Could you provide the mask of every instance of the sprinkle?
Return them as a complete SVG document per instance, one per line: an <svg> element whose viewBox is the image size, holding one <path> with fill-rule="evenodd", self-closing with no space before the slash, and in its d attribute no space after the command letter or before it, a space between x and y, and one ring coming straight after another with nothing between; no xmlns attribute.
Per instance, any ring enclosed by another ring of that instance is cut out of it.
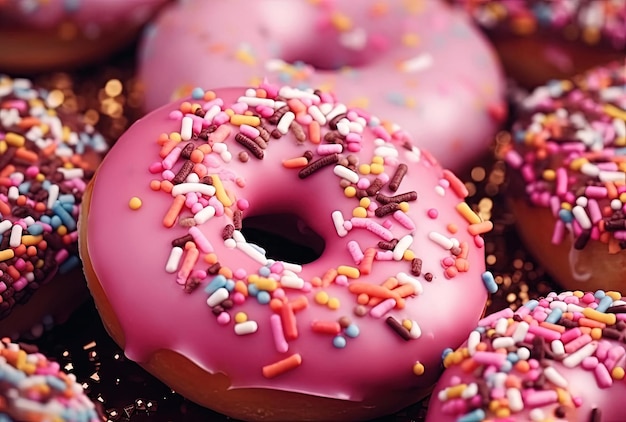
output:
<svg viewBox="0 0 626 422"><path fill-rule="evenodd" d="M302 364L302 360L301 355L296 353L282 360L276 362L272 364L264 366L262 369L263 376L269 379L273 378L296 368Z"/></svg>
<svg viewBox="0 0 626 422"><path fill-rule="evenodd" d="M390 189L394 192L398 191L399 186L406 174L409 167L405 164L399 164L394 173L388 185Z"/></svg>
<svg viewBox="0 0 626 422"><path fill-rule="evenodd" d="M337 154L330 154L332 155L325 156L317 160L311 162L299 172L300 179L304 179L310 176L324 167L330 165L334 164L338 162L339 158Z"/></svg>

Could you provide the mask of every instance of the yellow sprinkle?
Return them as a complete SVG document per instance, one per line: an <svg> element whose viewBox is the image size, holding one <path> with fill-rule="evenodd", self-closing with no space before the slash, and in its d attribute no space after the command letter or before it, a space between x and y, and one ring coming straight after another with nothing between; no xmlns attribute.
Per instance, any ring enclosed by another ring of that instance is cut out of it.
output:
<svg viewBox="0 0 626 422"><path fill-rule="evenodd" d="M463 392L467 387L467 384L461 383L462 384L458 384L451 387L446 388L446 395L448 399L456 398L460 397Z"/></svg>
<svg viewBox="0 0 626 422"><path fill-rule="evenodd" d="M384 164L384 158L380 156L374 156L372 159L372 163L379 164Z"/></svg>
<svg viewBox="0 0 626 422"><path fill-rule="evenodd" d="M476 214L466 202L461 202L456 206L456 210L469 222L467 223L473 224L480 223L481 221L480 217Z"/></svg>
<svg viewBox="0 0 626 422"><path fill-rule="evenodd" d="M247 115L233 114L230 119L230 123L237 126L245 124L251 126L259 126L261 123L260 118L257 116Z"/></svg>
<svg viewBox="0 0 626 422"><path fill-rule="evenodd" d="M566 405L571 404L571 397L567 390L560 388L556 388L558 402L562 405Z"/></svg>
<svg viewBox="0 0 626 422"><path fill-rule="evenodd" d="M31 246L36 245L43 240L43 235L25 235L21 237L21 243L25 245L26 246Z"/></svg>
<svg viewBox="0 0 626 422"><path fill-rule="evenodd" d="M255 284L259 290L269 291L273 291L277 289L278 287L278 282L272 278L260 277L255 282Z"/></svg>
<svg viewBox="0 0 626 422"><path fill-rule="evenodd" d="M591 336L593 340L598 340L602 338L602 329L597 327L591 329L590 336Z"/></svg>
<svg viewBox="0 0 626 422"><path fill-rule="evenodd" d="M315 302L321 305L326 305L329 301L329 296L327 292L323 291L319 291L315 296Z"/></svg>
<svg viewBox="0 0 626 422"><path fill-rule="evenodd" d="M549 181L554 181L556 178L556 174L555 170L551 169L547 169L543 172L542 176L544 180Z"/></svg>
<svg viewBox="0 0 626 422"><path fill-rule="evenodd" d="M370 101L369 98L365 97L354 98L351 102L348 103L349 108L358 108L367 109L369 105Z"/></svg>
<svg viewBox="0 0 626 422"><path fill-rule="evenodd" d="M418 34L414 33L407 33L403 35L402 40L402 44L408 47L414 47L418 46L420 42L420 38Z"/></svg>
<svg viewBox="0 0 626 422"><path fill-rule="evenodd" d="M356 188L352 186L349 186L344 189L344 195L349 198L352 198L356 196Z"/></svg>
<svg viewBox="0 0 626 422"><path fill-rule="evenodd" d="M616 314L611 314L603 313L591 308L584 308L582 311L583 315L586 317L599 322L602 322L608 325L614 325L616 322Z"/></svg>
<svg viewBox="0 0 626 422"><path fill-rule="evenodd" d="M346 32L352 29L352 22L350 18L346 15L339 13L333 13L331 17L331 23L335 29L341 32Z"/></svg>
<svg viewBox="0 0 626 422"><path fill-rule="evenodd" d="M338 298L334 297L332 298L330 298L327 303L328 308L332 310L336 310L340 308L340 302Z"/></svg>
<svg viewBox="0 0 626 422"><path fill-rule="evenodd" d="M619 199L623 204L626 200L626 192L624 192L619 195Z"/></svg>
<svg viewBox="0 0 626 422"><path fill-rule="evenodd" d="M133 210L137 210L142 207L142 202L140 198L136 197L132 197L129 201L129 208Z"/></svg>
<svg viewBox="0 0 626 422"><path fill-rule="evenodd" d="M216 263L217 261L217 255L214 253L209 253L204 256L204 261L209 264L211 265Z"/></svg>
<svg viewBox="0 0 626 422"><path fill-rule="evenodd" d="M384 171L384 165L376 163L372 163L370 166L370 170L371 174L378 175L383 173Z"/></svg>
<svg viewBox="0 0 626 422"><path fill-rule="evenodd" d="M507 407L501 406L503 407L498 408L496 412L495 412L497 417L500 418L508 418L510 415L510 409Z"/></svg>
<svg viewBox="0 0 626 422"><path fill-rule="evenodd" d="M493 400L489 402L489 410L492 412L496 412L497 410L500 406L500 402L497 400Z"/></svg>
<svg viewBox="0 0 626 422"><path fill-rule="evenodd" d="M337 268L337 273L340 275L344 275L349 278L356 279L360 277L360 272L358 268L350 266L344 265L342 265Z"/></svg>
<svg viewBox="0 0 626 422"><path fill-rule="evenodd" d="M612 378L616 380L620 380L624 379L625 373L625 372L624 368L615 366L617 367L614 367L611 373Z"/></svg>
<svg viewBox="0 0 626 422"><path fill-rule="evenodd" d="M411 261L415 258L415 254L413 250L408 249L404 252L403 256L403 260L407 261Z"/></svg>
<svg viewBox="0 0 626 422"><path fill-rule="evenodd" d="M588 163L588 159L586 158L575 158L570 164L570 169L574 171L578 171L581 169L582 165Z"/></svg>
<svg viewBox="0 0 626 422"><path fill-rule="evenodd" d="M247 321L248 319L248 317L246 313L244 312L237 312L234 317L235 323L242 323Z"/></svg>
<svg viewBox="0 0 626 422"><path fill-rule="evenodd" d="M180 142L182 139L180 133L174 132L169 135L169 139L173 141Z"/></svg>
<svg viewBox="0 0 626 422"><path fill-rule="evenodd" d="M7 143L3 140L0 140L0 154L4 154L7 151L8 147Z"/></svg>
<svg viewBox="0 0 626 422"><path fill-rule="evenodd" d="M413 324L411 320L407 319L403 319L402 324L402 325L405 329L409 330L411 329Z"/></svg>
<svg viewBox="0 0 626 422"><path fill-rule="evenodd" d="M25 142L25 140L24 136L12 132L8 132L5 136L5 140L8 145L16 147L20 147L24 146Z"/></svg>
<svg viewBox="0 0 626 422"><path fill-rule="evenodd" d="M626 111L623 110L611 104L606 104L603 108L605 113L612 117L621 119L622 120L626 120Z"/></svg>
<svg viewBox="0 0 626 422"><path fill-rule="evenodd" d="M400 202L398 205L398 209L406 213L407 212L409 211L410 206L408 202Z"/></svg>
<svg viewBox="0 0 626 422"><path fill-rule="evenodd" d="M0 262L8 260L13 258L14 257L14 253L13 249L3 249L5 250L0 250Z"/></svg>
<svg viewBox="0 0 626 422"><path fill-rule="evenodd" d="M233 203L231 199L228 196L221 180L217 174L211 175L214 188L215 186L216 191L215 195L220 202L226 207L230 207Z"/></svg>
<svg viewBox="0 0 626 422"><path fill-rule="evenodd" d="M250 65L255 65L256 61L254 57L248 52L244 50L240 49L235 54L235 58L245 64Z"/></svg>
<svg viewBox="0 0 626 422"><path fill-rule="evenodd" d="M359 205L364 208L368 208L370 206L371 202L370 198L368 197L364 197L359 201Z"/></svg>
<svg viewBox="0 0 626 422"><path fill-rule="evenodd" d="M56 231L58 235L62 236L66 235L68 231L66 226L65 225L61 225L57 227Z"/></svg>
<svg viewBox="0 0 626 422"><path fill-rule="evenodd" d="M420 376L424 374L425 370L425 369L424 365L420 362L419 361L414 364L412 369L414 374L417 376Z"/></svg>
<svg viewBox="0 0 626 422"><path fill-rule="evenodd" d="M621 146L626 146L626 137L617 137L614 142L616 146L623 147Z"/></svg>
<svg viewBox="0 0 626 422"><path fill-rule="evenodd" d="M370 165L364 163L364 164L359 165L358 169L360 174L366 175L370 174L371 170Z"/></svg>
<svg viewBox="0 0 626 422"><path fill-rule="evenodd" d="M571 211L572 207L571 204L564 202L562 203L561 204L561 208L565 210Z"/></svg>
<svg viewBox="0 0 626 422"><path fill-rule="evenodd" d="M620 300L621 300L622 296L622 295L620 292L616 291L608 291L604 293L615 301Z"/></svg>
<svg viewBox="0 0 626 422"><path fill-rule="evenodd" d="M367 216L367 209L362 207L355 207L353 210L353 214L352 212L353 217L362 218L366 218Z"/></svg>

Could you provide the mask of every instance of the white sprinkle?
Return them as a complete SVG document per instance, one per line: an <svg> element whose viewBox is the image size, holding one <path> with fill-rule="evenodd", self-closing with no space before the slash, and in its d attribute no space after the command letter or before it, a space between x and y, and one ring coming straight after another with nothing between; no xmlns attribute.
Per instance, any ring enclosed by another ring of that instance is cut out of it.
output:
<svg viewBox="0 0 626 422"><path fill-rule="evenodd" d="M237 242L236 247L247 255L255 261L262 265L267 265L267 257L256 249L251 244L243 242Z"/></svg>
<svg viewBox="0 0 626 422"><path fill-rule="evenodd" d="M573 368L579 365L585 358L593 355L596 350L598 346L598 341L592 341L566 357L562 361L563 365L569 368Z"/></svg>
<svg viewBox="0 0 626 422"><path fill-rule="evenodd" d="M506 395L508 402L509 409L513 412L519 412L523 410L524 406L520 390L516 388L508 388L506 391Z"/></svg>
<svg viewBox="0 0 626 422"><path fill-rule="evenodd" d="M205 223L210 219L215 216L216 212L215 208L209 205L204 208L195 214L193 218L197 225L200 225Z"/></svg>
<svg viewBox="0 0 626 422"><path fill-rule="evenodd" d="M341 212L342 211L336 210L332 212L331 217L336 231L338 236L341 237L345 237L348 233L344 226L344 224L345 220Z"/></svg>
<svg viewBox="0 0 626 422"><path fill-rule="evenodd" d="M215 195L216 190L214 186L202 183L182 183L173 186L171 193L173 197L183 194L183 195L191 192L198 193L203 194L201 195L211 196Z"/></svg>
<svg viewBox="0 0 626 422"><path fill-rule="evenodd" d="M181 125L180 133L182 141L187 141L191 139L193 134L193 119L189 116L185 116L182 118Z"/></svg>
<svg viewBox="0 0 626 422"><path fill-rule="evenodd" d="M374 152L374 155L379 156L385 158L389 157L394 158L398 157L398 152L396 148L392 145L388 144L386 145L377 147Z"/></svg>
<svg viewBox="0 0 626 422"><path fill-rule="evenodd" d="M592 225L592 223L584 208L578 205L573 207L572 212L573 215L576 220L580 225L582 229L591 229Z"/></svg>
<svg viewBox="0 0 626 422"><path fill-rule="evenodd" d="M0 223L0 235L11 228L13 224L10 220L6 219L8 220L2 220Z"/></svg>
<svg viewBox="0 0 626 422"><path fill-rule="evenodd" d="M408 284L412 284L414 288L414 291L415 295L419 295L423 293L423 288L421 282L417 279L403 272L400 272L396 274L396 278L398 281L400 285Z"/></svg>
<svg viewBox="0 0 626 422"><path fill-rule="evenodd" d="M405 235L400 239L396 245L393 250L393 259L396 261L400 261L403 257L405 252L409 249L412 244L414 239L412 235Z"/></svg>
<svg viewBox="0 0 626 422"><path fill-rule="evenodd" d="M467 344L468 351L470 356L473 356L476 351L476 349L481 340L481 335L479 331L473 330L468 337Z"/></svg>
<svg viewBox="0 0 626 422"><path fill-rule="evenodd" d="M81 168L71 168L73 169L58 168L57 170L63 174L65 180L70 180L78 178L83 178L84 176L84 170Z"/></svg>
<svg viewBox="0 0 626 422"><path fill-rule="evenodd" d="M622 183L622 184L626 183L626 173L619 171L600 171L598 175L599 180L603 182L613 182Z"/></svg>
<svg viewBox="0 0 626 422"><path fill-rule="evenodd" d="M221 108L218 104L213 104L207 111L204 116L204 120L210 123L212 123L213 119L221 112Z"/></svg>
<svg viewBox="0 0 626 422"><path fill-rule="evenodd" d="M327 120L325 116L317 105L312 105L308 107L308 114L316 121L321 125L325 125L327 121Z"/></svg>
<svg viewBox="0 0 626 422"><path fill-rule="evenodd" d="M295 115L292 111L287 111L281 118L279 122L276 127L276 128L280 133L284 135L288 133L291 124L295 119Z"/></svg>
<svg viewBox="0 0 626 422"><path fill-rule="evenodd" d="M568 388L568 383L566 379L552 366L547 366L544 370L544 374L547 379L554 384L559 387L564 388Z"/></svg>
<svg viewBox="0 0 626 422"><path fill-rule="evenodd" d="M284 276L280 278L280 283L281 287L285 288L298 289L302 289L304 286L304 281L302 278L294 276Z"/></svg>
<svg viewBox="0 0 626 422"><path fill-rule="evenodd" d="M244 103L251 107L265 106L273 108L276 102L272 99L247 96L242 96L236 101L239 102Z"/></svg>
<svg viewBox="0 0 626 422"><path fill-rule="evenodd" d="M437 232L431 231L433 232L429 232L428 236L430 240L434 242L446 250L450 250L454 245L453 241L449 238L444 235Z"/></svg>
<svg viewBox="0 0 626 422"><path fill-rule="evenodd" d="M52 209L58 198L60 189L58 185L54 184L49 186L48 193L48 198L47 203L46 205L48 209Z"/></svg>
<svg viewBox="0 0 626 422"><path fill-rule="evenodd" d="M413 339L417 339L421 337L422 333L421 329L417 322L413 320L411 322L411 327L409 331L409 336Z"/></svg>
<svg viewBox="0 0 626 422"><path fill-rule="evenodd" d="M401 66L402 70L408 73L412 73L421 71L425 70L429 68L434 64L434 60L432 56L428 53L423 53L413 58L402 62Z"/></svg>
<svg viewBox="0 0 626 422"><path fill-rule="evenodd" d="M356 184L359 180L359 177L357 173L350 169L342 165L336 165L333 170L334 174L339 177L347 180L352 183Z"/></svg>
<svg viewBox="0 0 626 422"><path fill-rule="evenodd" d="M21 235L22 237L23 230L22 226L18 224L16 224L12 226L9 242L9 246L13 248L14 248L18 247L21 243Z"/></svg>
<svg viewBox="0 0 626 422"><path fill-rule="evenodd" d="M258 330L258 325L255 321L249 320L244 322L235 324L234 329L235 333L238 335L246 335L254 333Z"/></svg>
<svg viewBox="0 0 626 422"><path fill-rule="evenodd" d="M220 287L208 297L207 301L207 305L210 307L214 307L218 305L229 297L229 292L226 288L222 287Z"/></svg>
<svg viewBox="0 0 626 422"><path fill-rule="evenodd" d="M525 321L521 321L517 326L512 336L515 341L516 342L520 342L524 340L528 332L529 328L529 324Z"/></svg>
<svg viewBox="0 0 626 422"><path fill-rule="evenodd" d="M494 349L498 349L502 348L507 349L514 346L515 344L515 340L511 337L498 337L493 340L492 345Z"/></svg>
<svg viewBox="0 0 626 422"><path fill-rule="evenodd" d="M177 271L181 258L183 254L183 249L177 246L173 247L166 263L165 271L168 273L174 273Z"/></svg>
<svg viewBox="0 0 626 422"><path fill-rule="evenodd" d="M327 121L330 121L335 117L339 115L347 112L347 107L346 105L342 103L337 103L331 110L331 111L326 114L326 117Z"/></svg>

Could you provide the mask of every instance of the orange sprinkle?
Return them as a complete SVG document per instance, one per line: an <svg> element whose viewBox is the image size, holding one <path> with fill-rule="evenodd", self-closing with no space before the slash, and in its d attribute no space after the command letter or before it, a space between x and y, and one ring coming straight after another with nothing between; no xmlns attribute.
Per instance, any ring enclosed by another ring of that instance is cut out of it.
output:
<svg viewBox="0 0 626 422"><path fill-rule="evenodd" d="M27 116L22 118L21 118L20 122L17 124L19 128L27 130L34 126L39 124L40 122L39 118Z"/></svg>
<svg viewBox="0 0 626 422"><path fill-rule="evenodd" d="M330 285L338 275L337 270L333 268L332 268L328 270L327 270L325 274L323 275L322 280L322 287L326 287Z"/></svg>
<svg viewBox="0 0 626 422"><path fill-rule="evenodd" d="M313 120L309 125L309 138L311 142L315 144L319 144L321 141L321 130L320 125L317 121Z"/></svg>
<svg viewBox="0 0 626 422"><path fill-rule="evenodd" d="M460 368L466 373L471 373L477 369L480 365L473 359L464 359L460 364Z"/></svg>
<svg viewBox="0 0 626 422"><path fill-rule="evenodd" d="M20 195L16 200L16 204L20 206L22 206L26 205L27 199L27 197L23 195Z"/></svg>
<svg viewBox="0 0 626 422"><path fill-rule="evenodd" d="M270 379L296 368L301 365L302 361L301 355L296 353L286 358L269 365L267 365L262 368L262 372L265 377Z"/></svg>
<svg viewBox="0 0 626 422"><path fill-rule="evenodd" d="M208 170L204 164L200 163L196 163L194 166L194 170L192 171L197 174L200 179L208 174Z"/></svg>
<svg viewBox="0 0 626 422"><path fill-rule="evenodd" d="M185 114L193 112L192 111L192 105L190 102L186 101L185 101L181 103L180 108L179 108L181 112Z"/></svg>
<svg viewBox="0 0 626 422"><path fill-rule="evenodd" d="M283 300L281 299L276 298L272 298L269 303L270 308L272 311L277 313L281 311L283 304Z"/></svg>
<svg viewBox="0 0 626 422"><path fill-rule="evenodd" d="M227 267L224 266L219 269L218 274L222 275L228 279L232 279L233 275L233 274L232 270L228 267Z"/></svg>
<svg viewBox="0 0 626 422"><path fill-rule="evenodd" d="M287 340L294 340L298 338L298 331L296 323L296 319L294 311L291 303L287 303L282 306L281 311L281 319L283 327L284 335Z"/></svg>
<svg viewBox="0 0 626 422"><path fill-rule="evenodd" d="M21 159L30 163L34 163L38 161L38 156L36 152L28 150L28 149L22 147L15 150L15 157Z"/></svg>
<svg viewBox="0 0 626 422"><path fill-rule="evenodd" d="M200 150L199 149L195 149L191 152L190 156L190 160L194 163L200 163L203 161L204 157L205 154Z"/></svg>
<svg viewBox="0 0 626 422"><path fill-rule="evenodd" d="M579 325L584 327L595 328L605 328L606 324L605 323L588 318L584 317L580 317L578 321Z"/></svg>
<svg viewBox="0 0 626 422"><path fill-rule="evenodd" d="M4 201L0 201L0 214L7 216L10 215L11 211L11 209L9 205L5 202Z"/></svg>
<svg viewBox="0 0 626 422"><path fill-rule="evenodd" d="M10 184L11 182L9 178L8 180L8 176L15 172L16 169L14 165L10 164L0 171L0 176L1 178L5 178L6 177L9 182Z"/></svg>
<svg viewBox="0 0 626 422"><path fill-rule="evenodd" d="M473 236L486 233L492 230L493 228L493 222L489 221L485 221L478 223L474 224L470 224L468 227L468 232Z"/></svg>
<svg viewBox="0 0 626 422"><path fill-rule="evenodd" d="M306 111L306 105L300 100L296 98L292 99L287 100L287 105L289 106L290 110L296 114L302 113Z"/></svg>
<svg viewBox="0 0 626 422"><path fill-rule="evenodd" d="M174 199L163 220L163 225L169 228L173 227L185 203L185 195L177 195Z"/></svg>
<svg viewBox="0 0 626 422"><path fill-rule="evenodd" d="M247 297L248 295L248 289L246 283L241 280L238 280L235 282L234 291L240 293Z"/></svg>
<svg viewBox="0 0 626 422"><path fill-rule="evenodd" d="M364 252L364 256L360 263L359 262L358 268L361 274L366 275L370 274L373 264L374 259L376 255L376 248L367 248Z"/></svg>
<svg viewBox="0 0 626 422"><path fill-rule="evenodd" d="M530 366L528 362L529 361L523 360L518 360L515 365L515 369L521 373L526 373L530 370Z"/></svg>
<svg viewBox="0 0 626 422"><path fill-rule="evenodd" d="M164 143L160 150L159 155L161 158L165 158L180 142L176 140L168 140L168 141Z"/></svg>
<svg viewBox="0 0 626 422"><path fill-rule="evenodd" d="M305 167L308 163L307 159L305 157L301 156L300 157L290 158L291 159L286 159L282 161L283 167L290 169Z"/></svg>
<svg viewBox="0 0 626 422"><path fill-rule="evenodd" d="M173 184L170 181L166 180L162 180L160 183L160 190L166 193L171 193L173 188Z"/></svg>
<svg viewBox="0 0 626 422"><path fill-rule="evenodd" d="M314 276L310 281L312 286L315 287L321 287L322 285L322 280L320 277L316 276Z"/></svg>
<svg viewBox="0 0 626 422"><path fill-rule="evenodd" d="M399 285L399 281L394 277L388 277L382 284L381 282L381 286L391 290L391 289L395 289Z"/></svg>
<svg viewBox="0 0 626 422"><path fill-rule="evenodd" d="M41 150L43 156L52 156L55 151L57 147L57 144L55 143L50 143L50 144Z"/></svg>
<svg viewBox="0 0 626 422"><path fill-rule="evenodd" d="M309 306L308 305L308 300L306 296L299 296L290 302L292 308L294 312L297 312L304 309Z"/></svg>
<svg viewBox="0 0 626 422"><path fill-rule="evenodd" d="M543 321L539 323L539 326L561 333L565 333L566 327L561 325L556 324Z"/></svg>
<svg viewBox="0 0 626 422"><path fill-rule="evenodd" d="M445 272L445 276L448 278L453 278L457 275L459 271L455 266L451 266L451 267L446 268Z"/></svg>
<svg viewBox="0 0 626 422"><path fill-rule="evenodd" d="M24 255L26 252L27 247L23 244L21 244L17 247L12 249L15 251L15 255L17 256Z"/></svg>
<svg viewBox="0 0 626 422"><path fill-rule="evenodd" d="M376 299L378 298L374 298L370 299L369 295L368 295L365 293L361 293L357 295L357 303L361 305L365 305L370 304L371 300ZM373 306L375 305L370 305Z"/></svg>
<svg viewBox="0 0 626 422"><path fill-rule="evenodd" d="M454 173L447 169L443 169L443 178L450 183L450 187L459 199L464 199L470 194L467 188L464 184Z"/></svg>
<svg viewBox="0 0 626 422"><path fill-rule="evenodd" d="M11 277L16 280L20 277L20 273L13 265L9 265L6 271L10 277L11 275Z"/></svg>
<svg viewBox="0 0 626 422"><path fill-rule="evenodd" d="M34 207L35 210L39 212L43 212L45 211L47 207L45 203L41 202L37 202Z"/></svg>
<svg viewBox="0 0 626 422"><path fill-rule="evenodd" d="M359 294L364 293L371 297L377 297L386 299L391 298L396 299L397 302L400 298L400 297L392 291L382 286L366 283L361 283L357 282L349 285L348 288L349 291L354 294Z"/></svg>
<svg viewBox="0 0 626 422"><path fill-rule="evenodd" d="M416 293L415 292L414 284L410 283L405 283L407 284L400 285L392 290L392 292L403 298L405 298L411 296Z"/></svg>

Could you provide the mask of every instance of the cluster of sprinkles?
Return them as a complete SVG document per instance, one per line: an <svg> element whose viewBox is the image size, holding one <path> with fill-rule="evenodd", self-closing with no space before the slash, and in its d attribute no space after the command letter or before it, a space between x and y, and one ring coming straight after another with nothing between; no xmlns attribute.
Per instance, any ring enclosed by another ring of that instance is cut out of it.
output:
<svg viewBox="0 0 626 422"><path fill-rule="evenodd" d="M427 237L442 251L441 263L423 262L411 248L415 223L406 212L417 199L417 191L402 191L403 180L410 175L410 167L401 161L398 144L412 161L431 160L426 153L411 145L406 134L396 127L382 124L375 118L336 101L331 94L263 83L257 88L249 88L232 104L227 104L212 91L196 91L190 102L184 102L168 116L180 123L180 130L159 136L160 158L148 168L156 178L151 181L151 189L172 197L169 208L164 211L163 225L168 228L183 226L188 234L172 239L170 254L163 268L189 294L202 285L208 305L220 324L233 327L234 333L241 336L255 334L261 322L269 323L276 350L286 357L261 368L265 377L272 378L301 365L303 357L298 353L290 353L290 343L299 337L298 313L310 306L321 306L338 311L337 319L313 321L308 328L341 349L361 333L357 318L368 316L378 319L406 341L419 338L422 332L417 321L407 319L399 320L388 314L392 310L405 308L407 300L422 294L422 280L429 282L438 277L453 278L469 269L468 253L471 247L483 248L482 234L492 229L492 222L482 220L464 201L468 193L464 184L449 171L445 170L435 190L440 196L450 192L458 199L457 212L467 220L472 245L458 240L453 236L460 228L450 222L447 233L431 231ZM252 205L237 192L245 192L245 180L232 174L229 180L222 180L220 169L236 158L243 163L264 159L271 151L271 145L286 134L303 147L303 155L284 159L281 164L301 180L315 177L320 172L332 172L347 200L355 203L351 217L336 209L327 218L339 241L354 230L366 230L376 235L372 245L362 245L353 239L345 242L352 260L306 280L301 277L302 265L269 259L263 248L246 240L241 231L245 212ZM199 226L211 222L219 232L226 248L239 251L259 265L256 273L224 265ZM377 285L363 280L380 261L404 262L404 268ZM236 307L251 300L267 306L272 310L269 321L256 320ZM355 298L352 315L346 313L338 298L331 296L326 288L332 284L344 286ZM374 156L364 161L357 155L362 149L362 134L367 129L376 134ZM490 273L484 273L486 289L494 293L497 287ZM132 197L127 205L134 210L141 210L141 198ZM428 212L429 219L438 219L438 210L432 207ZM411 370L417 374L423 373L423 367L418 361Z"/></svg>
<svg viewBox="0 0 626 422"><path fill-rule="evenodd" d="M456 0L465 6L479 23L487 28L506 27L513 33L520 35L527 35L546 29L561 33L565 39L578 40L590 45L595 45L602 39L609 43L613 48L620 49L626 47L626 0L616 0L591 1L583 0L535 0L529 1L507 0L499 2L483 0Z"/></svg>
<svg viewBox="0 0 626 422"><path fill-rule="evenodd" d="M563 368L593 372L598 389L606 389L623 380L625 375L624 360L626 353L624 342L626 331L626 304L620 293L600 290L594 293L578 291L552 292L544 298L529 301L516 311L508 308L485 317L470 334L465 345L456 351L448 350L444 353L444 367L459 367L464 374L475 374L475 380L464 382L459 375L451 377L449 385L436 389L434 399L443 402L442 412L458 417L457 421L474 422L489 420L510 420L521 412L527 412L530 421L563 420L570 409L580 408L587 399L571 392L572 381L563 374ZM590 422L602 422L602 409L594 407L588 416Z"/></svg>
<svg viewBox="0 0 626 422"><path fill-rule="evenodd" d="M4 338L0 343L0 375L2 380L0 394L0 421L32 421L61 422L65 421L80 422L96 422L101 420L94 404L85 394L81 385L77 383L74 375L63 372L58 363L50 360L33 348L11 342Z"/></svg>
<svg viewBox="0 0 626 422"><path fill-rule="evenodd" d="M41 285L46 283L57 273L66 273L79 266L77 246L77 216L86 181L92 175L91 166L83 158L91 153L97 156L107 150L105 139L90 127L82 124L77 116L56 112L60 105L57 98L49 92L33 87L29 80L0 76L0 318L8 315L17 303L24 303Z"/></svg>
<svg viewBox="0 0 626 422"><path fill-rule="evenodd" d="M526 186L526 190L532 205L549 208L556 220L552 240L556 244L561 243L568 232L574 236L573 246L575 250L582 250L590 240L607 243L609 253L614 254L626 248L626 219L624 214L626 199L626 169L623 156L626 152L626 68L624 64L614 63L605 67L595 68L572 80L553 81L545 86L536 89L529 97L522 101L520 119L514 124L512 135L514 142L511 149L505 153L505 159L510 166L520 172Z"/></svg>

